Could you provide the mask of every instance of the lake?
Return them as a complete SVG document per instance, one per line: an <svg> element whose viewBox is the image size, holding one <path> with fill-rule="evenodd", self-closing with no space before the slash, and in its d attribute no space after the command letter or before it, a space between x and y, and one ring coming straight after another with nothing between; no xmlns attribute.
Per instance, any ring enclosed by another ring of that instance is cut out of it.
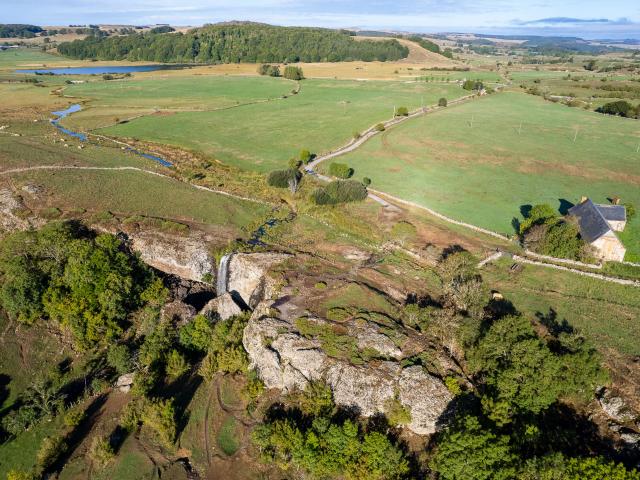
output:
<svg viewBox="0 0 640 480"><path fill-rule="evenodd" d="M160 70L180 69L185 67L173 65L140 65L136 66L104 66L82 67L54 68L48 68L24 70L16 70L15 73L24 74L42 74L65 75L88 75L111 74L120 74L140 72L148 72Z"/></svg>

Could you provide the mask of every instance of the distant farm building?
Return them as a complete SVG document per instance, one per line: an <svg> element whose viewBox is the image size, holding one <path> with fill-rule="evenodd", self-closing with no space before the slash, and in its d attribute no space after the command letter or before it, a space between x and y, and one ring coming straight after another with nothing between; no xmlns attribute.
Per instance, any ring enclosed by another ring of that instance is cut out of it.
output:
<svg viewBox="0 0 640 480"><path fill-rule="evenodd" d="M595 204L589 199L583 199L579 204L569 209L569 214L577 218L582 239L594 248L597 256L606 261L622 261L627 250L614 232L623 231L626 225L626 208L621 205L609 205Z"/></svg>

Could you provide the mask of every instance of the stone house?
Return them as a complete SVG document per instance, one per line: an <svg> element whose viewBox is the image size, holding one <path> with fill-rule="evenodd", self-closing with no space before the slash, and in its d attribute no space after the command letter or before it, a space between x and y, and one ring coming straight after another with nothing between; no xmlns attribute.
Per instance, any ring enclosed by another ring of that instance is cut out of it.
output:
<svg viewBox="0 0 640 480"><path fill-rule="evenodd" d="M583 240L594 248L596 255L604 261L622 261L627 250L614 232L623 231L626 225L626 208L621 205L609 205L595 204L589 199L583 199L580 203L569 209L568 213L578 219L578 223Z"/></svg>

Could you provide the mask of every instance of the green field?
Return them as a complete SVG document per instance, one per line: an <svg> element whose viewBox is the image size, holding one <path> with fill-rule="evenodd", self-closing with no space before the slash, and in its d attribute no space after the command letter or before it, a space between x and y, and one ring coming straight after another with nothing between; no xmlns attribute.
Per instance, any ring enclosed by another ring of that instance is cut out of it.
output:
<svg viewBox="0 0 640 480"><path fill-rule="evenodd" d="M304 147L318 153L333 149L349 140L355 132L362 131L375 123L388 119L393 115L394 107L405 106L411 109L418 108L422 102L427 105L436 103L440 97L455 98L467 93L457 85L435 84L408 82L371 82L324 80L305 80L298 95L281 100L218 111L177 113L165 116L155 115L142 117L131 122L100 130L110 135L136 138L198 150L234 165L263 172L285 165L288 158ZM258 78L236 79L249 87L260 82ZM228 85L228 79L221 77L210 81ZM194 76L194 85L202 79Z"/></svg>
<svg viewBox="0 0 640 480"><path fill-rule="evenodd" d="M422 79L426 78L432 81L443 81L448 82L453 81L472 80L476 80L489 83L498 83L503 81L503 79L498 72L484 71L448 71L443 72L439 71L425 71L420 73Z"/></svg>
<svg viewBox="0 0 640 480"><path fill-rule="evenodd" d="M147 216L168 218L179 221L193 221L211 225L222 225L228 227L242 227L267 214L267 207L213 193L198 190L182 182L137 171L88 171L60 170L58 171L35 171L13 175L13 179L19 183L34 183L45 188L49 204L65 211L70 208L82 208L92 212L110 211L116 213L129 215L138 214Z"/></svg>
<svg viewBox="0 0 640 480"><path fill-rule="evenodd" d="M19 48L0 51L0 70L4 69L21 68L30 68L27 66L35 64L40 65L63 60L69 60L62 57L53 55L43 52L38 48ZM72 59L69 63L76 63Z"/></svg>
<svg viewBox="0 0 640 480"><path fill-rule="evenodd" d="M295 89L295 82L268 77L196 76L183 77L177 76L158 75L142 79L105 81L95 80L82 84L68 86L65 90L65 96L89 101L84 110L73 115L65 121L65 125L76 129L87 130L111 125L125 119L161 110L166 114L178 112L208 111L227 108L261 101L274 100L288 94Z"/></svg>
<svg viewBox="0 0 640 480"><path fill-rule="evenodd" d="M583 194L599 202L606 202L607 197L618 195L625 201L640 205L640 154L637 150L640 140L640 122L606 116L547 102L538 97L516 93L503 93L473 101L411 121L374 138L357 151L340 158L355 169L357 178L367 176L373 180L372 187L432 208L451 217L503 233L513 233L512 219L520 216L520 206L545 202L559 208L561 199L576 203ZM640 220L636 217L626 229L640 235ZM638 243L628 239L629 255L638 255Z"/></svg>
<svg viewBox="0 0 640 480"><path fill-rule="evenodd" d="M640 345L637 340L640 333L640 298L637 287L619 285L539 266L525 265L521 272L512 272L509 267L513 264L513 260L503 259L495 264L488 265L481 271L485 282L502 293L520 311L533 318L537 315L549 315L551 309L556 312L558 322L565 320L572 326L578 329L601 350L614 349L621 353L636 356L640 354Z"/></svg>

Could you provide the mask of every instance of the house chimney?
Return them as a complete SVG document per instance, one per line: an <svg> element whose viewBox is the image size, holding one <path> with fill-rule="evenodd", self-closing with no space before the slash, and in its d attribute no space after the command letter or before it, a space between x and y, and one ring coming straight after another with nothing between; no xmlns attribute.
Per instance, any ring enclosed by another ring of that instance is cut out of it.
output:
<svg viewBox="0 0 640 480"><path fill-rule="evenodd" d="M588 199L588 197L584 196L582 196L580 202L581 204L587 201Z"/></svg>

